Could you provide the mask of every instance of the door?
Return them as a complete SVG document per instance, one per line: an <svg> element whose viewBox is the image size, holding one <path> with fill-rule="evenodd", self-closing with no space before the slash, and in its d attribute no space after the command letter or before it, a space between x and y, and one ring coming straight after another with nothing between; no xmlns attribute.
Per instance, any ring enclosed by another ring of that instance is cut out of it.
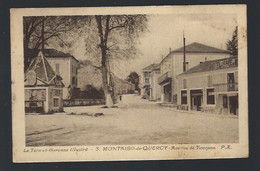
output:
<svg viewBox="0 0 260 171"><path fill-rule="evenodd" d="M192 90L190 91L191 97L191 109L194 110L200 111L201 109L202 100L203 94L202 90Z"/></svg>
<svg viewBox="0 0 260 171"><path fill-rule="evenodd" d="M232 114L237 115L238 103L238 96L230 96L229 99L230 110L230 114Z"/></svg>
<svg viewBox="0 0 260 171"><path fill-rule="evenodd" d="M194 106L196 106L196 110L198 111L202 110L199 108L201 108L201 104L202 96L198 96L200 95L194 97Z"/></svg>

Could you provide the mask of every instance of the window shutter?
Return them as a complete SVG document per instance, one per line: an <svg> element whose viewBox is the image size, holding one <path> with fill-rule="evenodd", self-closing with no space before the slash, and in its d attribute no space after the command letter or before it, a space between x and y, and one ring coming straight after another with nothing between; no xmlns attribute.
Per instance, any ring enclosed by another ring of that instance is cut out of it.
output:
<svg viewBox="0 0 260 171"><path fill-rule="evenodd" d="M187 83L186 79L183 79L183 89L186 89L187 87Z"/></svg>
<svg viewBox="0 0 260 171"><path fill-rule="evenodd" d="M208 75L207 79L208 81L207 80L208 84L208 87L212 87L213 86L212 81L212 75Z"/></svg>

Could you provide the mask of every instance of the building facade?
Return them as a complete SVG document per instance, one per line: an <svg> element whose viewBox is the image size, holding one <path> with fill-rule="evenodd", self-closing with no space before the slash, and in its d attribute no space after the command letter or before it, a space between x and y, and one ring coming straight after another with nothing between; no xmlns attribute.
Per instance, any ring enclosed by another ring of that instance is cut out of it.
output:
<svg viewBox="0 0 260 171"><path fill-rule="evenodd" d="M64 88L63 89L63 99L70 99L72 96L73 90L78 87L78 73L79 61L72 55L68 53L61 52L54 49L45 49L44 52L44 54L52 68L53 68L57 75L60 75L63 79Z"/></svg>
<svg viewBox="0 0 260 171"><path fill-rule="evenodd" d="M40 51L37 57L33 59L30 65L25 74L24 86L25 96L25 113L33 113L35 112L40 113L49 113L63 111L63 88L64 86L62 82L62 78L56 74L41 51Z"/></svg>
<svg viewBox="0 0 260 171"><path fill-rule="evenodd" d="M175 77L183 72L184 72L184 48L182 47L173 51L172 51L161 61L160 66L161 73L159 78L158 79L158 83L161 87L161 101L167 103L172 103L177 105L177 99L178 81ZM205 45L196 42L185 46L185 66L186 70L206 61L207 61L226 58L226 57L230 57L230 52L226 50L219 49Z"/></svg>
<svg viewBox="0 0 260 171"><path fill-rule="evenodd" d="M160 99L160 87L158 83L158 78L160 75L160 65L158 64L152 64L148 66L144 68L143 67L142 78L142 83L143 81L142 90L141 88L142 94L141 92L142 97L148 99L152 100L156 100Z"/></svg>
<svg viewBox="0 0 260 171"><path fill-rule="evenodd" d="M231 57L218 60L208 61L202 63L179 75L178 78L179 82L178 95L178 109L186 110L190 110L203 111L208 113L227 114L231 114L238 115L238 61L237 57Z"/></svg>

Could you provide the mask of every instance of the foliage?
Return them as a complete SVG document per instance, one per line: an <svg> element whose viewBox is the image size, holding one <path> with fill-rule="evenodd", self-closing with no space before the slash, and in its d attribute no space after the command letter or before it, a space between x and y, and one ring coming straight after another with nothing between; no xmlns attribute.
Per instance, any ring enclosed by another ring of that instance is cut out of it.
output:
<svg viewBox="0 0 260 171"><path fill-rule="evenodd" d="M232 36L232 40L229 40L226 42L227 50L231 51L232 56L237 56L238 54L238 28L237 25L234 31Z"/></svg>
<svg viewBox="0 0 260 171"><path fill-rule="evenodd" d="M135 90L139 90L139 75L135 72L131 72L127 78L127 81L135 85Z"/></svg>

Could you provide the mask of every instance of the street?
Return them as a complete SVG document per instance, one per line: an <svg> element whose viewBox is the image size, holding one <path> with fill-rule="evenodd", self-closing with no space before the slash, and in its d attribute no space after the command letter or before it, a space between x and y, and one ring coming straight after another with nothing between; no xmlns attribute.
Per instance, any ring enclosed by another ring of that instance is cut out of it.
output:
<svg viewBox="0 0 260 171"><path fill-rule="evenodd" d="M109 145L158 144L176 144L180 143L184 144L201 143L234 143L238 142L238 117L229 117L212 114L195 114L190 112L176 111L176 108L162 107L159 103L150 101L143 99L136 95L123 95L122 100L118 105L118 108L101 108L101 106L68 107L64 109L65 113L60 114L42 115L26 115L26 146L49 146L96 145ZM96 117L86 115L93 112L98 113L103 113L104 115Z"/></svg>

